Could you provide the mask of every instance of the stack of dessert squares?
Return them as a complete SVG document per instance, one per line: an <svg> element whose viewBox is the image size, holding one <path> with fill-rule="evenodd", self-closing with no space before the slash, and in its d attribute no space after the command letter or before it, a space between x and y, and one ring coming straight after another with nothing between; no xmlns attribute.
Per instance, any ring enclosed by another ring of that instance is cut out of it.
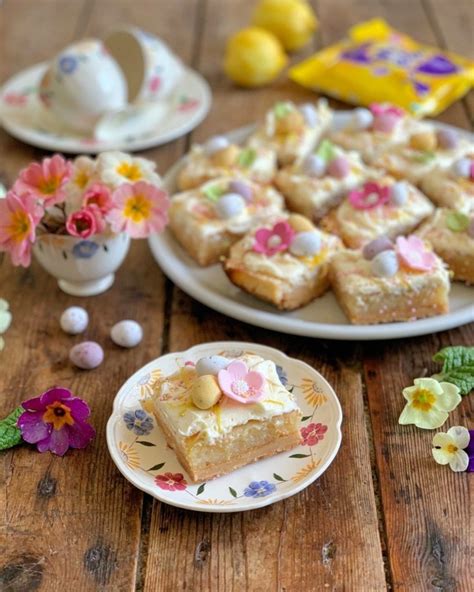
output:
<svg viewBox="0 0 474 592"><path fill-rule="evenodd" d="M474 283L474 143L453 129L418 120L397 106L382 104L352 110L338 130L333 127L334 113L323 98L316 103L298 106L289 101L276 103L242 146L222 136L215 136L202 145L193 146L177 178L178 193L173 196L170 211L170 226L178 242L200 266L221 264L231 283L282 310L292 310L306 305L331 288L351 323L366 324L411 320L448 313L451 280Z"/></svg>

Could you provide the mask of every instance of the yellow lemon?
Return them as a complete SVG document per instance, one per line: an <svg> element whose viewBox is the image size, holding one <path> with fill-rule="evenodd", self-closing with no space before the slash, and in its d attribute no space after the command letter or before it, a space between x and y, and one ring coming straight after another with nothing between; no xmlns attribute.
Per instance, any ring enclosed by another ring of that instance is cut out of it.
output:
<svg viewBox="0 0 474 592"><path fill-rule="evenodd" d="M293 51L300 49L307 43L317 28L318 22L316 16L311 7L305 0L261 0L257 6L253 15L252 24L272 32L281 42L286 50Z"/></svg>
<svg viewBox="0 0 474 592"><path fill-rule="evenodd" d="M257 87L268 83L277 77L288 61L280 42L272 33L257 27L249 27L238 32L229 39L227 45L224 64L225 72L233 81L242 86L249 87Z"/></svg>

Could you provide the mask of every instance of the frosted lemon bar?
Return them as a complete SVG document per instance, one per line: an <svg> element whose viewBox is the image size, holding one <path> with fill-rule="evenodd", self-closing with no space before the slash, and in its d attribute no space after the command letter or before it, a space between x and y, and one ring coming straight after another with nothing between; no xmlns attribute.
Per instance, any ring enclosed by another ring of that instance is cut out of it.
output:
<svg viewBox="0 0 474 592"><path fill-rule="evenodd" d="M217 356L202 358L194 365L186 365L170 376L163 378L157 386L153 398L154 413L170 447L174 449L179 460L194 482L205 481L230 472L255 461L296 447L300 441L299 427L301 414L293 394L288 391L279 379L274 362L255 355L245 354L233 359Z"/></svg>

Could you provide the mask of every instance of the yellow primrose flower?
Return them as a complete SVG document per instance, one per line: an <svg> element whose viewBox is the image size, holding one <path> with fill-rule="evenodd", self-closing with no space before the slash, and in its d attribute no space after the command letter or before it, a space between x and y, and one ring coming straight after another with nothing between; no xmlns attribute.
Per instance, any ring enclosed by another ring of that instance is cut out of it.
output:
<svg viewBox="0 0 474 592"><path fill-rule="evenodd" d="M454 426L447 431L447 433L440 432L435 435L432 442L433 447L432 452L434 458L437 463L444 465L448 464L453 471L458 472L466 471L469 464L469 456L464 450L469 445L470 439L470 434L467 428L460 426Z"/></svg>
<svg viewBox="0 0 474 592"><path fill-rule="evenodd" d="M414 386L405 388L403 391L404 398L408 401L399 418L399 425L415 424L418 428L431 429L437 428L444 424L448 416L448 412L453 410L457 406L461 400L459 389L456 385L445 382L439 382L432 378L419 378L414 380Z"/></svg>

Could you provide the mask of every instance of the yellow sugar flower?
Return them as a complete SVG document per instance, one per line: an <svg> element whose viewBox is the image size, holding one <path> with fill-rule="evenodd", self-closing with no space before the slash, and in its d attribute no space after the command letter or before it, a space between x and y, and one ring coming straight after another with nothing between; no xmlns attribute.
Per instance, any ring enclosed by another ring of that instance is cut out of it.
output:
<svg viewBox="0 0 474 592"><path fill-rule="evenodd" d="M444 424L448 416L448 412L454 410L461 400L459 389L456 385L445 382L439 382L432 378L419 378L414 380L414 386L405 388L403 391L404 398L408 401L399 418L399 425L415 424L418 428L431 429L437 428Z"/></svg>
<svg viewBox="0 0 474 592"><path fill-rule="evenodd" d="M432 442L433 447L432 452L434 458L437 463L444 465L448 464L453 471L458 472L466 471L469 464L469 456L464 450L469 445L470 439L470 434L468 429L462 426L454 426L447 431L447 433L440 432L435 435Z"/></svg>

